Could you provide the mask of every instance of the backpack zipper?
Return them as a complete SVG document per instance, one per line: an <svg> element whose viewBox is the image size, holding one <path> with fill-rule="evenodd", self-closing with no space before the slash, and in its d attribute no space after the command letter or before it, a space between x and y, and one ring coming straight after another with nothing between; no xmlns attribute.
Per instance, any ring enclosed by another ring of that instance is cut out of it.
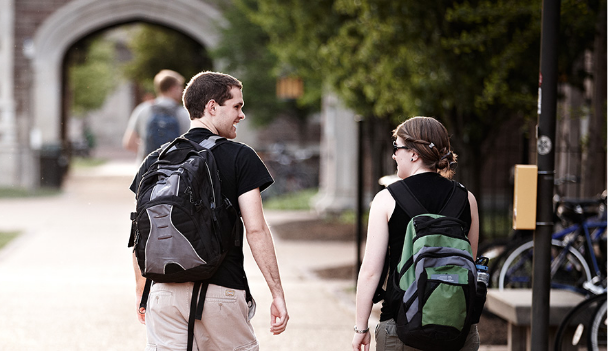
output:
<svg viewBox="0 0 608 352"><path fill-rule="evenodd" d="M417 235L417 236L413 238L412 243L414 243L418 240L423 238L423 237L435 235L439 235L459 240L466 242L470 245L470 242L466 236L461 236L448 234L438 233L427 233L425 234Z"/></svg>
<svg viewBox="0 0 608 352"><path fill-rule="evenodd" d="M216 205L216 201L214 189L214 185L209 167L207 163L208 162L205 162L206 170L207 168L207 173L212 189L212 193L213 201L210 208L215 209ZM214 220L216 220L215 213L216 212L213 212Z"/></svg>
<svg viewBox="0 0 608 352"><path fill-rule="evenodd" d="M456 257L460 257L474 264L475 262L472 258L472 256L467 256L462 254L456 253L424 253L421 255L415 260L414 267L416 267L420 261L426 258L441 258Z"/></svg>
<svg viewBox="0 0 608 352"><path fill-rule="evenodd" d="M458 256L456 257L461 257L473 263L473 265L475 261L473 260L471 255L467 256L459 253L437 253L431 252L433 253L424 253L419 256L416 260L415 265L422 259L427 257L438 258L451 257ZM441 247L444 248L451 248L449 247Z"/></svg>

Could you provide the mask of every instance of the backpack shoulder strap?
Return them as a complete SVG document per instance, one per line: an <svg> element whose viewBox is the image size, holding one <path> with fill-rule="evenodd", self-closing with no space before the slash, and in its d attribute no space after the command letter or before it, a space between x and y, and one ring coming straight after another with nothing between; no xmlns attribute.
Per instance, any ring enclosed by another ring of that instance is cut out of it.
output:
<svg viewBox="0 0 608 352"><path fill-rule="evenodd" d="M421 204L411 191L403 180L394 183L388 186L389 191L397 203L406 213L410 218L412 218L417 215L428 213L427 209Z"/></svg>
<svg viewBox="0 0 608 352"><path fill-rule="evenodd" d="M387 188L389 192L395 200L399 207L403 209L407 215L411 218L417 215L427 213L426 209L413 194L407 185L402 181L398 181L388 186ZM380 279L371 302L377 303L384 299L386 291L383 289L384 283L388 274L390 265L389 264L389 254L388 247Z"/></svg>
<svg viewBox="0 0 608 352"><path fill-rule="evenodd" d="M448 200L444 206L439 213L442 215L457 218L459 218L464 210L468 199L468 192L465 187L461 184L457 182L453 181L453 188Z"/></svg>
<svg viewBox="0 0 608 352"><path fill-rule="evenodd" d="M159 159L168 153L177 149L176 144L181 141L186 141L192 143L194 142L192 142L182 136L175 139L171 142L164 143L161 147L160 146L161 150L158 157Z"/></svg>
<svg viewBox="0 0 608 352"><path fill-rule="evenodd" d="M181 141L188 142L194 146L198 144L186 138L182 135L171 142L165 144L161 146L161 150L159 157L177 149L176 144ZM221 143L227 139L216 135L214 135L198 143L199 146L210 150L214 148Z"/></svg>
<svg viewBox="0 0 608 352"><path fill-rule="evenodd" d="M200 146L206 149L212 150L214 148L222 142L226 140L226 138L218 136L219 135L214 135L199 143Z"/></svg>

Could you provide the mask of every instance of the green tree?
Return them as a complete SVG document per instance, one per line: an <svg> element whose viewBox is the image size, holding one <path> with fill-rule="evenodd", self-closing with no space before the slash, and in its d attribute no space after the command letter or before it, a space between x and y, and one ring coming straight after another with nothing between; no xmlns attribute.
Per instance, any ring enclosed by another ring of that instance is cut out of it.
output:
<svg viewBox="0 0 608 352"><path fill-rule="evenodd" d="M283 63L291 65L305 78L323 79L338 93L348 106L367 117L389 118L396 122L413 115L435 116L447 126L460 157L459 177L480 197L480 183L483 161L492 155L492 144L503 122L515 115L535 119L538 81L541 1L514 0L510 1L453 1L335 0L257 0L257 7L250 7L251 18L263 27L270 37L270 46ZM571 73L573 58L582 56L582 48L590 48L598 1L563 1L560 73Z"/></svg>
<svg viewBox="0 0 608 352"><path fill-rule="evenodd" d="M171 69L181 74L186 81L199 72L213 69L212 62L205 47L190 37L170 28L145 23L135 25L133 37L129 40L128 46L133 56L131 61L124 65L124 76L136 82L147 92L153 92L153 78L161 69Z"/></svg>
<svg viewBox="0 0 608 352"><path fill-rule="evenodd" d="M277 99L276 84L279 78L295 72L281 64L276 54L267 48L270 40L268 34L248 17L252 10L257 11L257 3L253 0L235 0L223 5L223 16L229 24L220 28L221 40L217 49L211 52L211 56L224 64L223 71L236 76L243 82L246 99L246 112L251 115L253 124L259 126L265 125L273 121L278 115L289 115L294 117L303 124L311 111L319 109L320 89L313 89L316 82L308 78L305 83L305 95L296 101Z"/></svg>
<svg viewBox="0 0 608 352"><path fill-rule="evenodd" d="M71 113L81 117L84 113L101 108L107 95L115 88L116 84L117 71L114 67L115 50L113 44L100 37L94 37L78 44L68 53L68 65L69 81L71 96Z"/></svg>

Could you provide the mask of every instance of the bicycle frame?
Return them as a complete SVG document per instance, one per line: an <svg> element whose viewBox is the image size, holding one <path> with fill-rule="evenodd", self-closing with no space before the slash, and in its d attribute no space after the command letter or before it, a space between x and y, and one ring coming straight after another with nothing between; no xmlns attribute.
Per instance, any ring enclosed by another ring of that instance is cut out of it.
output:
<svg viewBox="0 0 608 352"><path fill-rule="evenodd" d="M577 223L552 235L552 245L557 245L560 249L553 257L551 263L551 278L555 277L558 271L565 270L582 270L578 265L583 265L583 269L586 274L584 278L585 282L594 279L594 277L603 278L594 249L594 242L599 240L606 231L606 221L597 221L594 219L581 223ZM512 266L505 272L505 268L501 269L500 277L509 277L509 281L523 283L530 282L531 277L526 275L522 276L518 275L513 276L526 262L531 260L532 252L532 243L529 243L529 248L519 252L521 256L516 262L512 262ZM551 287L556 288L572 290L584 294L588 293L587 289L573 286L565 283L555 282L552 279ZM577 247L579 240L583 234L586 244L581 247ZM590 253L586 259L583 254L586 250ZM515 249L517 253L521 245ZM590 229L594 230L590 234Z"/></svg>
<svg viewBox="0 0 608 352"><path fill-rule="evenodd" d="M585 238L586 245L593 268L594 273L596 276L600 276L601 272L593 246L594 241L598 241L606 230L607 225L607 221L590 220L592 221L586 221L581 224L575 224L567 228L552 235L552 239L561 240L567 235L573 233L577 233L582 228ZM567 242L562 242L564 249L552 263L560 263L562 258L567 254L569 249L574 243L578 236L575 236ZM558 265L552 264L551 271L551 275L554 275L557 269ZM594 238L592 238L588 228L595 228Z"/></svg>

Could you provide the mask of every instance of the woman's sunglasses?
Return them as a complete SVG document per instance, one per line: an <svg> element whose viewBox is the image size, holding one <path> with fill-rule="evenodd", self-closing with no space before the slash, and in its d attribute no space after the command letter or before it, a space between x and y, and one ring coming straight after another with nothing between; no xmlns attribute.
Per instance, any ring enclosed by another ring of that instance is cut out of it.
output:
<svg viewBox="0 0 608 352"><path fill-rule="evenodd" d="M394 154L398 151L396 150L403 149L411 149L405 146L398 146L396 142L397 141L393 141L393 154Z"/></svg>

